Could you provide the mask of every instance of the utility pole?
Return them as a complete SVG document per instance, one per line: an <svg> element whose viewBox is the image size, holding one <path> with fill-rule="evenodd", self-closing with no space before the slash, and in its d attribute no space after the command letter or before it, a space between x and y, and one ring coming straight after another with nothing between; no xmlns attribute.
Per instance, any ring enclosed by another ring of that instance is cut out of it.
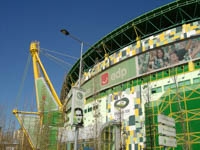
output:
<svg viewBox="0 0 200 150"><path fill-rule="evenodd" d="M80 90L81 79L82 65L82 56L83 46L83 42L81 42L81 46L80 59L79 75L78 87ZM74 149L75 150L79 149L77 148L78 146L78 139L79 129L79 125L75 125L75 140L74 144L75 142Z"/></svg>

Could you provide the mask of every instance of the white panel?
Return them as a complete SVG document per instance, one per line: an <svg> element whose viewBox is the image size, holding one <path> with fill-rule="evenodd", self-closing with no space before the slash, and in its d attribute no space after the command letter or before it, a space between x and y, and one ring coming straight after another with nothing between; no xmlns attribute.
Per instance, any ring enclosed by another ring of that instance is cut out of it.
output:
<svg viewBox="0 0 200 150"><path fill-rule="evenodd" d="M163 136L159 136L159 145L173 147L177 147L176 139L174 138L167 137Z"/></svg>
<svg viewBox="0 0 200 150"><path fill-rule="evenodd" d="M170 126L174 127L175 125L175 120L173 118L160 114L158 116L158 123L160 123Z"/></svg>
<svg viewBox="0 0 200 150"><path fill-rule="evenodd" d="M163 125L158 125L158 133L161 134L168 136L171 136L176 137L176 129L174 128Z"/></svg>

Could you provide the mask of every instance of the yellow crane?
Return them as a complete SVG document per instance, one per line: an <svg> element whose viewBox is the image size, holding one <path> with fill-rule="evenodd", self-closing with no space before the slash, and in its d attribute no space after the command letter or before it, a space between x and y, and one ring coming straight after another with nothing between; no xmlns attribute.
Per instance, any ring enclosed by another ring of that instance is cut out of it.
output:
<svg viewBox="0 0 200 150"><path fill-rule="evenodd" d="M33 136L34 129L39 127L40 132L44 125L43 121L48 120L49 123L49 120L44 118L49 116L47 114L45 117L45 113L52 112L58 116L60 116L57 114L63 114L62 111L62 105L52 84L39 57L39 42L35 41L37 42L31 42L30 47L30 52L32 56L33 63L33 67L35 86L36 94L37 108L37 112L29 112L19 111L16 109L12 110L18 120L33 150L39 149L38 148L37 140L34 134ZM32 128L28 128L27 125L27 120L29 120L31 124ZM53 126L52 124L54 123L50 122L51 126ZM41 74L42 71L43 77ZM61 119L62 121L62 116Z"/></svg>

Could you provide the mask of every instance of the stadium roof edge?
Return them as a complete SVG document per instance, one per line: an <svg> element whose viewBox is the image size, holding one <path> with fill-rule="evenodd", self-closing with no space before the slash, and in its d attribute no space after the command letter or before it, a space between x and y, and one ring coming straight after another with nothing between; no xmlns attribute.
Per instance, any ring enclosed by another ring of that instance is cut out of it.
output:
<svg viewBox="0 0 200 150"><path fill-rule="evenodd" d="M87 69L91 68L96 62L96 60L101 61L104 57L105 53L104 48L102 42L109 54L111 54L135 42L137 37L140 37L141 40L149 36L159 33L168 29L173 28L182 24L191 22L200 19L200 13L198 13L198 9L200 9L200 0L177 0L148 12L130 21L116 29L111 32L105 36L88 49L83 55L83 60L84 68ZM63 92L69 91L71 87L71 83L76 81L78 78L79 70L79 66L80 58L74 65L68 73L63 84L61 95L61 102L63 97ZM71 75L72 81L68 79Z"/></svg>

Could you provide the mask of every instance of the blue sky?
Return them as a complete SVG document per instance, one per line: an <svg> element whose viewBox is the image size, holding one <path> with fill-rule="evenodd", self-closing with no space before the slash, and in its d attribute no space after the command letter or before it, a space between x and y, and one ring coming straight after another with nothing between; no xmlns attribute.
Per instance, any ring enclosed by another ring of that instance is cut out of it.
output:
<svg viewBox="0 0 200 150"><path fill-rule="evenodd" d="M20 99L16 102L17 97L22 80L23 74L29 53L29 46L31 41L36 40L40 41L40 47L58 51L59 52L78 57L80 56L80 44L65 36L60 33L60 29L65 28L69 30L71 34L72 34L86 42L92 45L106 35L120 26L141 15L158 7L173 1L174 0L126 0L122 1L118 0L87 0L83 1L73 0L74 1L66 0L19 0L2 0L0 4L0 52L0 92L0 106L7 115L11 116L12 109L17 105L19 110L30 110L33 103L36 109L35 99L33 74L32 63L30 64ZM41 55L40 57L51 80L56 90L58 95L60 95L61 86L64 79L64 75L69 71L70 67L58 64ZM74 64L76 60L60 57L69 63ZM84 52L86 51L88 47L84 47Z"/></svg>

